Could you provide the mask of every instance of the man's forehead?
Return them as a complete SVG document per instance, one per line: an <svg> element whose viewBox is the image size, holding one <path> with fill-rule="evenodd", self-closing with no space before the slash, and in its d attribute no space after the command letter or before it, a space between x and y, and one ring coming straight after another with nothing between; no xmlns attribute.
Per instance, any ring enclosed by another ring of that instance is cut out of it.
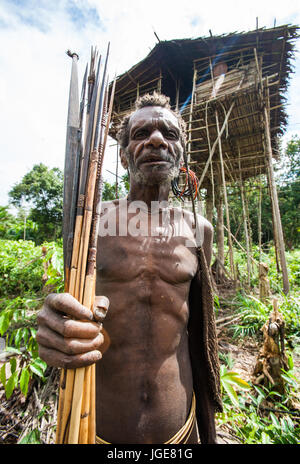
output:
<svg viewBox="0 0 300 464"><path fill-rule="evenodd" d="M129 122L129 129L136 125L142 124L152 120L161 120L169 124L174 126L179 127L178 119L169 109L158 106L146 106L135 111L131 116Z"/></svg>

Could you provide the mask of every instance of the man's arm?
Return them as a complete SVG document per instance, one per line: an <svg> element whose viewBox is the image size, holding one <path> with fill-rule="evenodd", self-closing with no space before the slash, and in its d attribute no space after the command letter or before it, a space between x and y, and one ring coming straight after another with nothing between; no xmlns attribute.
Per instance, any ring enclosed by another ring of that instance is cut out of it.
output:
<svg viewBox="0 0 300 464"><path fill-rule="evenodd" d="M190 311L188 329L189 335L189 345L193 377L193 385L196 398L196 414L199 434L202 444L213 444L217 443L216 439L215 420L215 406L212 398L213 396L210 387L209 378L210 374L204 348L206 342L205 339L204 320L202 312L202 303L201 280L204 276L200 275L199 264L198 270L196 275L191 283L189 298L189 309ZM204 227L204 241L202 245L208 268L210 265L212 251L213 233L213 229L211 225L208 221L204 220L201 225Z"/></svg>

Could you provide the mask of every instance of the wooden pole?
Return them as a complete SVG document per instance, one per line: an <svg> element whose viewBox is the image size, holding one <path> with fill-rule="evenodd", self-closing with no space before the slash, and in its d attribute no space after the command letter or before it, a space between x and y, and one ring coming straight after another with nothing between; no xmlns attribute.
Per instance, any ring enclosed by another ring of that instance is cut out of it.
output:
<svg viewBox="0 0 300 464"><path fill-rule="evenodd" d="M269 117L267 108L266 103L263 109L264 127L265 140L266 158L268 169L270 188L274 214L274 228L277 232L279 253L281 268L282 272L283 286L283 290L285 294L288 294L290 289L289 282L287 266L285 254L285 249L283 233L278 200L277 190L275 182L274 175L272 160L272 147L271 143L270 130Z"/></svg>
<svg viewBox="0 0 300 464"><path fill-rule="evenodd" d="M222 266L219 266L216 268L218 269L217 276L217 281L222 282L224 279L224 273L222 265L224 268L224 228L223 209L223 205L222 192L220 186L220 182L217 182L216 187L216 207L217 215L216 230L217 252L217 256Z"/></svg>
<svg viewBox="0 0 300 464"><path fill-rule="evenodd" d="M212 187L211 183L209 183L206 192L205 204L206 208L206 217L208 221L212 224L213 220L213 204Z"/></svg>
<svg viewBox="0 0 300 464"><path fill-rule="evenodd" d="M248 232L249 248L251 254L252 248L253 250L252 241L252 234L250 217L249 210L249 204L248 200L247 191L248 190L244 189L244 193L245 207L246 216ZM252 272L252 267L251 262L250 260L250 268Z"/></svg>
<svg viewBox="0 0 300 464"><path fill-rule="evenodd" d="M262 188L261 175L260 173L259 180L259 191L258 210L258 235L259 253L259 262L261 262L262 256Z"/></svg>
<svg viewBox="0 0 300 464"><path fill-rule="evenodd" d="M176 91L175 106L175 110L178 111L179 109L179 101L180 85L180 79L177 79L176 82Z"/></svg>
<svg viewBox="0 0 300 464"><path fill-rule="evenodd" d="M116 196L116 200L117 199L119 198L118 187L118 171L119 155L119 146L117 143L116 158L116 171L115 175L116 181L115 180L116 188L115 192Z"/></svg>
<svg viewBox="0 0 300 464"><path fill-rule="evenodd" d="M268 182L269 194L271 202L272 223L273 229L273 236L275 252L276 265L277 269L277 270L278 275L281 271L279 252L278 237L278 231L276 226L275 211L275 202L273 196L273 191L271 188L270 171L268 165L267 166L267 178ZM265 152L266 152L266 148L264 147L265 148Z"/></svg>
<svg viewBox="0 0 300 464"><path fill-rule="evenodd" d="M240 187L242 206L243 214L244 230L246 246L247 262L247 283L249 288L250 286L251 269L250 252L250 248L248 230L247 222L247 218L245 204L244 184L243 183L241 171L240 172ZM239 162L239 166L241 169L240 158L240 148L238 145Z"/></svg>
<svg viewBox="0 0 300 464"><path fill-rule="evenodd" d="M190 161L190 156L192 140L192 136L191 132L193 116L193 110L194 96L196 81L197 72L195 68L194 69L193 78L193 82L191 98L190 104L189 121L189 126L188 124L189 132L189 136L187 148L188 156L187 154L187 158L188 164Z"/></svg>
<svg viewBox="0 0 300 464"><path fill-rule="evenodd" d="M64 177L64 185L63 200L64 204L63 213L63 237L64 259L65 274L68 281L68 274L69 272L66 267L68 262L67 249L70 221L70 213L72 206L72 201L73 179L78 151L78 140L79 118L79 98L78 75L77 64L78 60L78 56L76 53L72 53L68 50L67 54L72 58L72 63L69 93L66 142L65 154Z"/></svg>
<svg viewBox="0 0 300 464"><path fill-rule="evenodd" d="M221 171L222 180L223 188L224 201L226 214L226 218L228 233L229 259L230 257L230 267L233 278L235 278L235 274L233 250L231 235L230 222L229 210L227 198L227 193L225 177L224 166L223 160L222 147L220 133L219 122L217 110L216 109L215 114L217 131L219 144L219 151Z"/></svg>

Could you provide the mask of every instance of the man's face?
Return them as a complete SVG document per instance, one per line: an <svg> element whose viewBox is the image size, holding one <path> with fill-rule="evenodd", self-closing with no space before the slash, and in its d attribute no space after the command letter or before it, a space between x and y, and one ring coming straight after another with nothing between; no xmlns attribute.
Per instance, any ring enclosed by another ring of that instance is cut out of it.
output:
<svg viewBox="0 0 300 464"><path fill-rule="evenodd" d="M169 182L174 178L178 176L180 164L183 154L183 148L180 136L180 130L177 118L168 109L157 106L150 106L137 110L131 117L129 123L129 142L122 157L123 167L129 167L131 179L133 177L138 183L152 185Z"/></svg>

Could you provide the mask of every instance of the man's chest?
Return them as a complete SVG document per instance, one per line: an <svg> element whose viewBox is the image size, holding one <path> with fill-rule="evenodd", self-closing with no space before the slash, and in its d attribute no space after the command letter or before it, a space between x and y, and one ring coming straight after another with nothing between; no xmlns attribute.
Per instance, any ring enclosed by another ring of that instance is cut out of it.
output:
<svg viewBox="0 0 300 464"><path fill-rule="evenodd" d="M99 237L97 261L97 274L100 279L123 282L138 279L148 282L152 280L160 279L171 284L181 284L191 280L195 274L197 269L197 260L194 249L186 246L186 240L181 237L153 236L131 236L129 235L125 237L115 236Z"/></svg>

